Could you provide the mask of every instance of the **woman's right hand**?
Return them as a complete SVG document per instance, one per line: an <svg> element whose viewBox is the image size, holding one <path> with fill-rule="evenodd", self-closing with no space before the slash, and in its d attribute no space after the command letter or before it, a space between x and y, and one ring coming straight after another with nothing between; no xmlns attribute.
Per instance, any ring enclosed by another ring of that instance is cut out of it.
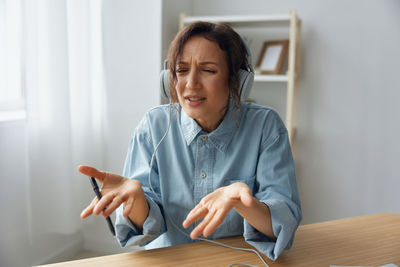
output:
<svg viewBox="0 0 400 267"><path fill-rule="evenodd" d="M116 174L100 171L90 166L80 165L77 170L83 174L95 178L102 183L101 191L102 197L100 201L95 197L88 207L82 211L81 218L83 219L91 215L91 214L98 215L102 212L103 216L108 217L117 208L122 204L124 204L123 217L129 217L135 226L142 228L144 222L148 215L149 208L143 191L141 182L133 179L129 179Z"/></svg>

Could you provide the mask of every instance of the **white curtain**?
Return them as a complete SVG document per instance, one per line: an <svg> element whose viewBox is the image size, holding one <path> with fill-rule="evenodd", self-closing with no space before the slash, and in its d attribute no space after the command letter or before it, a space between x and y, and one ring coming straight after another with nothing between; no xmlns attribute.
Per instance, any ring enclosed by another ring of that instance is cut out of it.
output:
<svg viewBox="0 0 400 267"><path fill-rule="evenodd" d="M63 235L69 235L79 232L82 223L79 217L81 210L93 196L88 180L76 171L78 164L91 164L103 168L103 141L104 89L101 23L102 0L25 0L24 5L25 15L24 48L26 61L25 78L27 112L28 152L29 202L30 238L31 244L58 243Z"/></svg>

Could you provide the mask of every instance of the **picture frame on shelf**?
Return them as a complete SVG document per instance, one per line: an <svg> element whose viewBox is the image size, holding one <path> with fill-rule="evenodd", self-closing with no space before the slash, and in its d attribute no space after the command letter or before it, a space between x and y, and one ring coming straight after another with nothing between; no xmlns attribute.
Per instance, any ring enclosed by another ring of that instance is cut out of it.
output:
<svg viewBox="0 0 400 267"><path fill-rule="evenodd" d="M279 74L281 71L282 64L288 49L289 44L289 40L278 40L274 41L265 41L263 44L260 55L257 62L256 69L259 73L264 74Z"/></svg>

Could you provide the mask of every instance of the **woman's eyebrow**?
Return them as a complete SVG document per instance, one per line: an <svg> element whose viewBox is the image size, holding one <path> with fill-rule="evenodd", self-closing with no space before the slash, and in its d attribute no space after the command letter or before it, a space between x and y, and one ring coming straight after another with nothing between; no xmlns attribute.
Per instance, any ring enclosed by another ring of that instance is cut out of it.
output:
<svg viewBox="0 0 400 267"><path fill-rule="evenodd" d="M198 64L203 65L208 65L210 64L218 66L218 64L216 62L212 61L203 61ZM180 61L176 64L179 65L188 65L189 63L184 61Z"/></svg>
<svg viewBox="0 0 400 267"><path fill-rule="evenodd" d="M215 65L219 65L215 62L211 61L203 61L205 62L200 62L200 65L208 65L210 64Z"/></svg>

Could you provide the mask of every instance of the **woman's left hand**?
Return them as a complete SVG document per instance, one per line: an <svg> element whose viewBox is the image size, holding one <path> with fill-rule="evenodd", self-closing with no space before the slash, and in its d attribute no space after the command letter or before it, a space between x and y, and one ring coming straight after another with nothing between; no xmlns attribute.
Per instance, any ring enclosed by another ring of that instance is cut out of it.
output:
<svg viewBox="0 0 400 267"><path fill-rule="evenodd" d="M213 233L219 225L221 225L230 210L233 208L241 206L251 207L253 203L253 199L251 189L244 183L238 182L227 186L219 188L213 192L204 197L196 207L190 211L183 223L183 227L187 228L196 221L204 218L200 224L191 232L190 236L193 240L202 234L205 238L206 237Z"/></svg>

